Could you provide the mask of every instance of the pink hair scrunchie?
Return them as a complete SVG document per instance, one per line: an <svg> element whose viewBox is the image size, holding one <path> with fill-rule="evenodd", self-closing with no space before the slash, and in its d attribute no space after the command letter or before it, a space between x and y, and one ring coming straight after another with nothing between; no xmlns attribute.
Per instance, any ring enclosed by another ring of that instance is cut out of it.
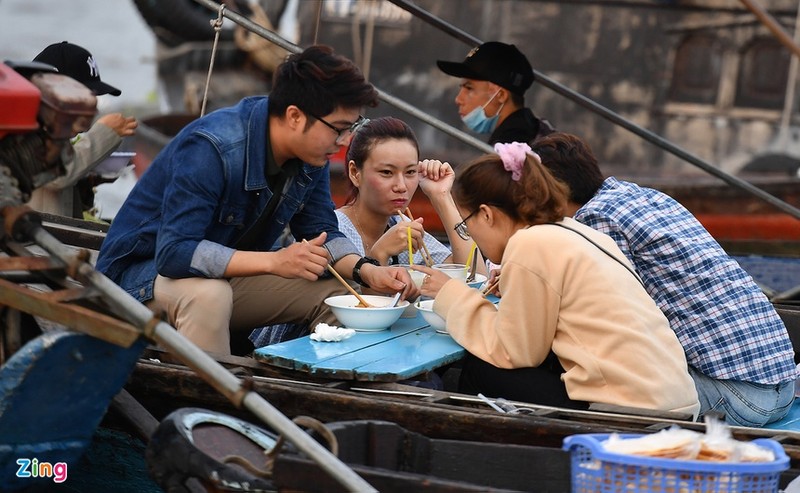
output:
<svg viewBox="0 0 800 493"><path fill-rule="evenodd" d="M505 170L512 172L512 181L518 181L521 177L523 168L527 155L531 155L541 164L541 160L537 154L533 152L531 148L527 143L517 142L511 143L496 143L493 148L502 160Z"/></svg>

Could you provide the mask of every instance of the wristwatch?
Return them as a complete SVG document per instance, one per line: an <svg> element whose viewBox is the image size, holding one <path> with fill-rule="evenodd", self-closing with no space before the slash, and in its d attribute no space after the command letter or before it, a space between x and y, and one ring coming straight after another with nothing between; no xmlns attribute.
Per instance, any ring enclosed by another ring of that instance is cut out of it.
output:
<svg viewBox="0 0 800 493"><path fill-rule="evenodd" d="M371 265L379 266L380 264L378 260L368 256L364 256L357 261L354 267L352 272L352 276L353 280L363 287L367 288L371 287L360 277L360 270L362 266L366 263L373 264Z"/></svg>

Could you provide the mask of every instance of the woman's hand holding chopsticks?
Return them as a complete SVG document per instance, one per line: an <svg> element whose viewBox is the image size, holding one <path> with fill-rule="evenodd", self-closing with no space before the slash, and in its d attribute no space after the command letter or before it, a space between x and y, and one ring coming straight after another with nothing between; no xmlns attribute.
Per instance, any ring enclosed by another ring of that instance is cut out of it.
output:
<svg viewBox="0 0 800 493"><path fill-rule="evenodd" d="M420 259L422 254L423 236L424 236L423 219L419 218L415 220L407 220L405 215L401 216L404 220L399 221L386 231L372 246L368 254L376 259L383 265L388 264L388 259L392 256L408 252L408 240L411 235L412 251L413 258Z"/></svg>
<svg viewBox="0 0 800 493"><path fill-rule="evenodd" d="M422 247L422 252L421 250L422 257L426 266L431 267L434 263L433 259L424 241L424 229L422 232L422 236L419 241ZM416 222L416 220L412 214L410 209L408 206L404 211L412 222ZM405 217L402 212L398 210L398 214L402 217ZM414 264L413 260L410 260L410 264ZM420 225L422 221L422 218L420 218Z"/></svg>

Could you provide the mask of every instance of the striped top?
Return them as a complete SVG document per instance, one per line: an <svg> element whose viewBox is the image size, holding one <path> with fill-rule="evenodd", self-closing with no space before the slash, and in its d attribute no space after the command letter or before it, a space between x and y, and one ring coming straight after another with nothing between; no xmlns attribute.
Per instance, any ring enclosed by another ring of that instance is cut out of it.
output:
<svg viewBox="0 0 800 493"><path fill-rule="evenodd" d="M362 239L357 229L348 216L339 210L335 211L338 221L339 229L356 247L360 255L365 255ZM434 263L444 263L447 258L451 255L451 251L434 237L426 232L424 236L424 241L433 259ZM390 258L390 264L405 265L410 265L408 251L402 251L396 256ZM414 265L424 265L425 263L421 253L418 251L414 253ZM387 225L387 229L395 225L401 220L401 216L395 215L390 217L389 221Z"/></svg>

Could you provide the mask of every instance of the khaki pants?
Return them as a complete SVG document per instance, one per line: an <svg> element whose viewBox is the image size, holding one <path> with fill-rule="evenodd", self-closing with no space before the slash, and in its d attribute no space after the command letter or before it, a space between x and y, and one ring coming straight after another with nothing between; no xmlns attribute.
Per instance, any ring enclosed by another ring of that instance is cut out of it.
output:
<svg viewBox="0 0 800 493"><path fill-rule="evenodd" d="M179 332L203 350L226 355L230 353L230 330L251 330L262 326L281 323L297 323L306 324L312 329L320 322L334 324L336 320L329 308L323 301L326 297L348 293L335 278L314 280L288 279L272 275L250 277L234 278L230 280L198 278L174 279L158 276L155 281L154 298L146 305L157 313L166 313L167 319Z"/></svg>

